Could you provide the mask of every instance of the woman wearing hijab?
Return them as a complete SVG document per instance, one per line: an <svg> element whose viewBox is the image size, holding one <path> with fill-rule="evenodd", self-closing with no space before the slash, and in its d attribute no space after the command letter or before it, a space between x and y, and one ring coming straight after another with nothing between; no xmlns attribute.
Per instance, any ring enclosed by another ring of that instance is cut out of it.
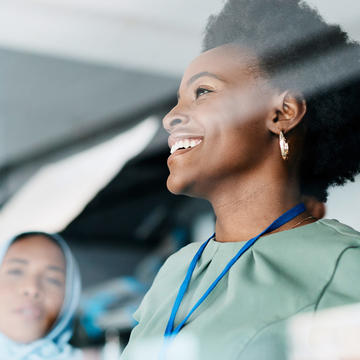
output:
<svg viewBox="0 0 360 360"><path fill-rule="evenodd" d="M81 352L72 348L68 343L72 334L72 321L80 299L81 283L79 270L76 262L69 248L60 235L41 232L27 232L19 235L2 245L0 256L0 359L13 360L40 360L44 359L65 360L75 360L82 359Z"/></svg>
<svg viewBox="0 0 360 360"><path fill-rule="evenodd" d="M203 243L190 244L169 258L160 271L134 317L138 321L123 355L124 360L137 359L141 348L146 349L150 341L158 339L164 344L161 354L176 348L176 354L188 359L192 340L196 346L192 355L197 359L277 359L283 359L282 344L288 318L302 312L314 312L329 307L360 301L360 233L335 220L316 220L301 202L301 193L317 194L318 200L325 202L329 185L340 185L354 177L360 171L360 108L359 103L360 45L350 40L339 26L327 24L316 11L300 0L228 0L220 13L210 18L205 34L204 52L192 61L184 73L178 92L178 104L163 118L164 127L169 133L170 155L167 162L170 172L166 185L171 192L204 198L210 202L216 215L216 233Z"/></svg>

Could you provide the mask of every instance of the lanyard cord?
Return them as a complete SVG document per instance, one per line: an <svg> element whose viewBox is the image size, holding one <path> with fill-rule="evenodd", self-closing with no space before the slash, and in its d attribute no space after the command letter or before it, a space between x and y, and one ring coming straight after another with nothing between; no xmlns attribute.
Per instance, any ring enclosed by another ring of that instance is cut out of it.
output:
<svg viewBox="0 0 360 360"><path fill-rule="evenodd" d="M170 317L164 334L165 338L174 337L178 334L187 321L194 312L212 291L243 253L247 251L262 235L275 230L287 223L306 210L303 203L300 203L288 211L283 214L278 218L262 232L253 238L247 241L234 257L228 263L220 274L209 287L207 290L196 303L178 326L174 330L174 321L179 308L185 294L189 286L194 269L206 246L215 234L211 236L208 240L203 243L195 255L191 262L185 278L179 289L178 294L174 303Z"/></svg>

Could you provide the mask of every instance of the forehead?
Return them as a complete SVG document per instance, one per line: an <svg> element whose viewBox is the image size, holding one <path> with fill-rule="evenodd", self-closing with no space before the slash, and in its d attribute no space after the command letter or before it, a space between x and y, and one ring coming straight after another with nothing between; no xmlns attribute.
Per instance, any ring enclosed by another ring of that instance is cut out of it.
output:
<svg viewBox="0 0 360 360"><path fill-rule="evenodd" d="M26 260L32 262L39 264L45 264L54 265L58 266L65 267L65 259L62 251L58 245L53 241L42 235L31 235L31 236L20 239L13 243L9 248L4 258L4 261L13 257L21 258Z"/></svg>
<svg viewBox="0 0 360 360"><path fill-rule="evenodd" d="M244 79L245 77L252 78L254 74L254 72L259 70L259 67L257 59L254 53L249 50L240 48L239 46L231 45L225 45L209 50L201 54L190 63L184 74L183 83L188 81L193 75L202 72L207 72L215 74L221 79L230 82Z"/></svg>

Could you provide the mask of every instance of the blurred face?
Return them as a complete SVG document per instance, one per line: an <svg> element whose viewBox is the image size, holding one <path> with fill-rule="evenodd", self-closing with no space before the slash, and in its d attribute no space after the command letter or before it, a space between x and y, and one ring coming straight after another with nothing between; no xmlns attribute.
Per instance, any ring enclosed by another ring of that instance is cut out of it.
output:
<svg viewBox="0 0 360 360"><path fill-rule="evenodd" d="M0 332L16 342L29 343L44 336L50 329L59 314L64 299L65 289L65 261L62 251L55 243L43 236L32 236L19 240L11 245L3 260L0 269Z"/></svg>
<svg viewBox="0 0 360 360"><path fill-rule="evenodd" d="M178 95L178 103L165 117L163 121L165 129L170 133L169 140L169 146L172 154L168 157L168 165L170 172L167 183L168 189L174 193L183 193L207 198L210 190L227 183L230 184L252 174L266 159L269 155L269 146L273 139L266 125L266 120L271 114L271 91L259 74L255 58L239 49L228 45L210 50L202 54L193 61L186 70L180 85Z"/></svg>

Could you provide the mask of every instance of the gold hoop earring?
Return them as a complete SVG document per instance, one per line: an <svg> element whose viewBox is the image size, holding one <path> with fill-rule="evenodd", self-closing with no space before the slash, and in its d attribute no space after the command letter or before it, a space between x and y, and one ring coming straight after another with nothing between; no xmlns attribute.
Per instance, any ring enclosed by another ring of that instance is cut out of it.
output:
<svg viewBox="0 0 360 360"><path fill-rule="evenodd" d="M289 149L289 143L287 142L285 137L282 131L280 131L279 137L279 141L281 153L283 160L287 160L288 159Z"/></svg>

